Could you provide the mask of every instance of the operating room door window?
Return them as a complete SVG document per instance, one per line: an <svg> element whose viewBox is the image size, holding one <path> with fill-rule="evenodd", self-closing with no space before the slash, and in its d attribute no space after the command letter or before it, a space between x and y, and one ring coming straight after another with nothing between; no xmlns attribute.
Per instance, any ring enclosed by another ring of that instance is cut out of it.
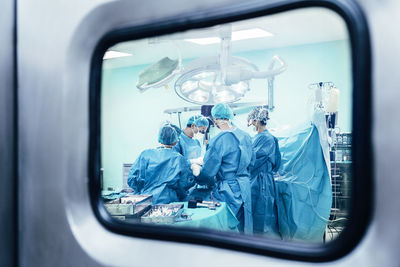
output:
<svg viewBox="0 0 400 267"><path fill-rule="evenodd" d="M351 46L345 22L335 12L322 8L304 8L272 15L131 41L120 42L108 48L103 58L101 88L101 200L112 219L123 223L192 228L201 231L223 231L288 241L326 242L335 239L344 228L348 217L352 179L352 97Z"/></svg>

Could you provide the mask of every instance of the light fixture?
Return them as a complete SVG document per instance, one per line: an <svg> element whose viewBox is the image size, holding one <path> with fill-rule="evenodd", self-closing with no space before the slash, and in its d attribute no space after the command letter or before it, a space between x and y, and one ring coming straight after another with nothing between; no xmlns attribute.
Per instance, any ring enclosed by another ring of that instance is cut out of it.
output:
<svg viewBox="0 0 400 267"><path fill-rule="evenodd" d="M139 79L136 85L137 88L142 92L152 87L160 87L167 84L170 80L174 78L176 74L180 73L182 69L181 57L179 55L179 59L175 60L168 58L170 57L165 57L158 61L152 64L145 69L139 73ZM191 85L194 89L196 85ZM189 84L185 86L190 87Z"/></svg>
<svg viewBox="0 0 400 267"><path fill-rule="evenodd" d="M126 53L115 51L110 50L106 52L103 57L103 60L114 58L124 57L131 56L132 56L132 54Z"/></svg>
<svg viewBox="0 0 400 267"><path fill-rule="evenodd" d="M212 72L203 72L199 74L194 76L193 78L197 79L201 79L209 77L214 75L214 73Z"/></svg>
<svg viewBox="0 0 400 267"><path fill-rule="evenodd" d="M189 39L185 39L185 41L190 42L201 45L206 45L219 43L220 42L220 38L218 37L209 37L205 38L201 38Z"/></svg>
<svg viewBox="0 0 400 267"><path fill-rule="evenodd" d="M234 84L231 86L232 90L238 93L239 94L244 95L245 93L249 88L248 89L248 84L245 82L241 81L241 82Z"/></svg>
<svg viewBox="0 0 400 267"><path fill-rule="evenodd" d="M211 93L201 90L197 89L199 90L197 90L189 95L188 97L194 101L201 103L204 103L208 101L210 94Z"/></svg>
<svg viewBox="0 0 400 267"><path fill-rule="evenodd" d="M243 40L247 39L262 38L274 36L274 34L259 28L252 28L252 29L233 31L232 34L231 40L234 41ZM201 45L206 45L220 43L221 39L220 37L208 37L206 38L184 39L185 41L190 42Z"/></svg>
<svg viewBox="0 0 400 267"><path fill-rule="evenodd" d="M243 58L233 56L229 56L229 64L222 68L221 62L223 62L222 57L211 57L201 58L192 61L187 64L183 73L178 78L175 83L175 91L178 96L184 100L195 104L204 105L211 105L222 102L225 103L232 103L237 101L244 97L246 93L250 90L249 82L253 79L268 79L268 106L269 110L273 110L273 78L286 70L287 66L283 59L275 55L272 58L267 71L259 71L256 65Z"/></svg>
<svg viewBox="0 0 400 267"><path fill-rule="evenodd" d="M198 88L199 86L198 81L189 80L185 82L182 85L182 92L187 93L191 92Z"/></svg>
<svg viewBox="0 0 400 267"><path fill-rule="evenodd" d="M249 81L241 81L227 85L223 81L223 71L221 70L220 59L219 57L207 57L194 60L185 66L185 70L177 80L175 84L175 91L179 97L189 102L202 105L208 104L212 105L220 102L227 103L232 103L242 98L249 89ZM237 57L230 57L230 62L232 66L253 71L258 71L257 67L253 64L244 59Z"/></svg>
<svg viewBox="0 0 400 267"><path fill-rule="evenodd" d="M234 101L236 97L234 93L226 88L223 88L225 89L219 92L216 92L213 96L215 103L227 103L232 102Z"/></svg>
<svg viewBox="0 0 400 267"><path fill-rule="evenodd" d="M246 39L261 38L269 37L273 36L273 34L259 28L254 28L250 29L237 31L233 31L232 34L232 41L242 40Z"/></svg>
<svg viewBox="0 0 400 267"><path fill-rule="evenodd" d="M179 58L175 60L165 57L149 66L139 74L139 80L136 87L142 92L152 87L159 87L166 84L177 75L179 75L175 82L174 88L177 95L184 100L195 104L204 105L213 105L217 103L233 103L243 98L250 89L250 80L255 79L268 79L268 109L273 110L273 81L275 76L286 70L286 63L278 56L273 56L267 71L259 71L258 67L247 59L231 56L230 45L232 40L239 40L268 37L274 35L259 28L254 28L232 32L232 26L229 24L220 27L218 37L214 37L193 39L183 39L186 41L201 44L221 43L220 48L220 52L218 56L204 57L193 60L188 63L183 68L181 54L177 48ZM280 64L276 68L275 64Z"/></svg>

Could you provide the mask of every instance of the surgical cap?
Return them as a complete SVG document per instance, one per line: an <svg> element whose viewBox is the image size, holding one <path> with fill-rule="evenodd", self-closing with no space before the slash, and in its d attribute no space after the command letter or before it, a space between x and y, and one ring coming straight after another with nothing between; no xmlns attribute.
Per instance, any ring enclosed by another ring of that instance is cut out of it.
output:
<svg viewBox="0 0 400 267"><path fill-rule="evenodd" d="M194 123L196 126L201 127L203 126L208 127L209 125L209 123L206 117L202 116L201 116L195 120Z"/></svg>
<svg viewBox="0 0 400 267"><path fill-rule="evenodd" d="M175 130L176 131L178 136L182 133L182 131L177 125L170 123L170 127L171 125Z"/></svg>
<svg viewBox="0 0 400 267"><path fill-rule="evenodd" d="M233 119L233 112L229 106L227 104L223 103L218 103L212 108L211 113L213 118L218 119Z"/></svg>
<svg viewBox="0 0 400 267"><path fill-rule="evenodd" d="M195 115L191 116L187 122L187 126L192 126L190 125L194 124L195 121L201 117L201 115Z"/></svg>
<svg viewBox="0 0 400 267"><path fill-rule="evenodd" d="M171 145L177 141L178 139L178 135L174 127L169 124L166 124L162 126L159 132L158 139L158 141L162 144L167 145Z"/></svg>
<svg viewBox="0 0 400 267"><path fill-rule="evenodd" d="M257 120L265 124L268 119L269 121L269 114L268 110L260 106L253 109L248 115L248 121L253 120Z"/></svg>

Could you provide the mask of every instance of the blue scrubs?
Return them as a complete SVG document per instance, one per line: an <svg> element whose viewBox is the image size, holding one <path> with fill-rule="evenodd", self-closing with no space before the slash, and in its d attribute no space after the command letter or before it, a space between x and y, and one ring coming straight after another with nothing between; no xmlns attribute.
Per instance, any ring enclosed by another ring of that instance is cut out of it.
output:
<svg viewBox="0 0 400 267"><path fill-rule="evenodd" d="M188 160L197 158L201 156L201 146L199 141L195 139L193 139L189 137L183 132L182 132L179 137L178 142L174 147L173 149L182 155Z"/></svg>
<svg viewBox="0 0 400 267"><path fill-rule="evenodd" d="M209 144L204 159L204 164L200 173L196 180L199 184L204 185L214 186L211 193L217 200L226 202L241 224L245 233L253 233L253 226L251 206L251 192L249 166L253 159L253 155L251 138L248 134L237 128L231 130L220 132L217 136L212 139Z"/></svg>
<svg viewBox="0 0 400 267"><path fill-rule="evenodd" d="M273 172L278 170L281 161L278 140L267 131L269 130L266 130L253 136L253 146L256 156L255 162L251 169L251 183L253 222L254 232L260 233L281 238L280 236L278 225L278 219L276 198L276 187Z"/></svg>
<svg viewBox="0 0 400 267"><path fill-rule="evenodd" d="M153 204L166 204L173 202L182 201L186 196L188 188L193 185L194 181L192 174L185 158L174 150L170 149L156 148L158 149L149 149L142 152L131 168L128 178L128 184L135 192L135 194L145 195L149 194L153 195Z"/></svg>

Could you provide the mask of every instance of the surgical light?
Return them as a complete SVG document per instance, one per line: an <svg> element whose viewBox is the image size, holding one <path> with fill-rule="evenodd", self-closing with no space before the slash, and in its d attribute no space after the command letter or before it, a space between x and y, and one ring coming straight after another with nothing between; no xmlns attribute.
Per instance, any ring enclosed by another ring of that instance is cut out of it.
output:
<svg viewBox="0 0 400 267"><path fill-rule="evenodd" d="M201 73L197 75L193 76L193 78L198 79L208 78L209 77L214 75L214 73L212 72L204 72L202 73Z"/></svg>
<svg viewBox="0 0 400 267"><path fill-rule="evenodd" d="M244 95L245 93L248 89L248 84L244 82L240 82L236 84L234 84L231 86L232 90L238 93L239 94L240 94Z"/></svg>
<svg viewBox="0 0 400 267"><path fill-rule="evenodd" d="M232 102L237 97L232 92L228 90L223 90L225 91L218 92L214 94L214 99L215 103L223 103Z"/></svg>
<svg viewBox="0 0 400 267"><path fill-rule="evenodd" d="M210 93L202 90L196 90L195 92L190 94L188 97L194 101L201 103L206 103L208 101Z"/></svg>
<svg viewBox="0 0 400 267"><path fill-rule="evenodd" d="M202 58L192 61L185 66L185 70L175 83L175 91L177 95L186 101L197 104L204 105L208 104L211 105L222 102L227 103L232 103L242 98L249 89L249 81L240 81L227 85L223 79L223 70L221 66L219 57L209 57L207 58ZM257 67L246 60L238 57L230 57L230 66L234 66L241 69L247 69L253 71L258 71Z"/></svg>
<svg viewBox="0 0 400 267"><path fill-rule="evenodd" d="M275 76L286 70L286 63L278 56L274 56L271 61L267 71L259 71L258 67L249 60L231 55L231 41L273 36L273 34L258 28L254 28L245 30L233 31L230 23L219 27L219 37L212 36L207 38L185 39L183 40L199 44L205 44L220 43L220 52L218 56L204 57L193 60L189 62L183 67L181 54L177 46L178 59L171 59L167 56L149 66L139 74L139 80L136 87L142 92L152 87L159 87L165 85L177 75L179 75L175 82L174 88L177 95L184 100L195 104L204 105L213 105L217 103L233 103L243 98L250 89L250 81L253 79L268 79L268 109L273 110L273 81ZM280 64L276 68L275 64Z"/></svg>
<svg viewBox="0 0 400 267"><path fill-rule="evenodd" d="M170 57L165 57L149 66L141 72L139 74L139 79L136 86L142 92L152 87L160 87L168 83L176 74L180 73L182 68L181 58L179 55L179 59L175 60L168 58Z"/></svg>
<svg viewBox="0 0 400 267"><path fill-rule="evenodd" d="M197 89L199 87L199 83L198 81L194 81L190 80L185 82L182 84L182 92L186 93L191 92L195 89Z"/></svg>

